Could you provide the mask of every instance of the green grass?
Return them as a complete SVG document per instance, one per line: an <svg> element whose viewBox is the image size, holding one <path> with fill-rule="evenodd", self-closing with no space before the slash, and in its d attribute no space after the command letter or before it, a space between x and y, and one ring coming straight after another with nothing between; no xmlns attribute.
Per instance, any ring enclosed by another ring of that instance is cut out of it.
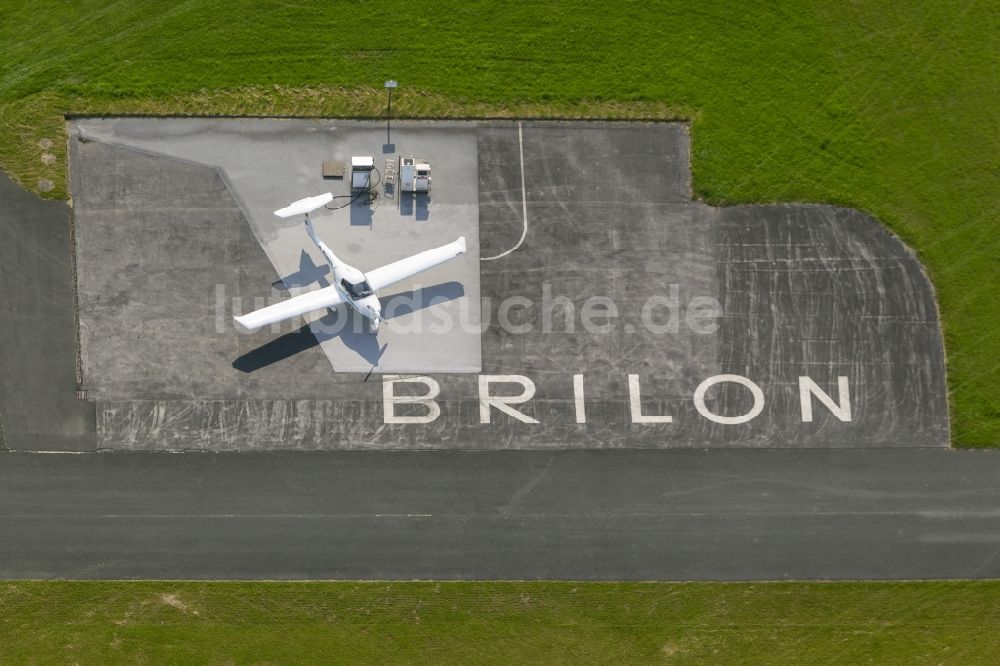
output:
<svg viewBox="0 0 1000 666"><path fill-rule="evenodd" d="M110 2L0 2L0 165L32 190L51 180L50 196L66 196L63 113L378 115L382 107L381 81L392 76L402 82L395 108L403 115L562 115L582 117L690 118L694 123L693 168L696 193L712 203L811 201L853 206L873 213L919 252L938 290L947 348L954 441L963 446L1000 446L1000 308L993 293L1000 281L1000 39L1000 5L997 1L847 2L589 2L507 3L465 0L424 3L383 0L274 2L214 0L162 3ZM42 163L43 151L56 157L52 164ZM50 149L38 147L43 138L56 142Z"/></svg>
<svg viewBox="0 0 1000 666"><path fill-rule="evenodd" d="M307 663L470 663L873 664L1000 664L1000 582L687 584L461 583L378 583L14 582L0 585L0 660L4 663L150 664Z"/></svg>

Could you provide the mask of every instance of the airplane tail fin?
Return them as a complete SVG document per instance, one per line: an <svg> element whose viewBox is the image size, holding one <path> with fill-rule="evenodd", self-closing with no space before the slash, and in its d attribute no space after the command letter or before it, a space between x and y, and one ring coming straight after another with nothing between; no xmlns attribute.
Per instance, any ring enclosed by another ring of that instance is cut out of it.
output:
<svg viewBox="0 0 1000 666"><path fill-rule="evenodd" d="M315 210L325 206L333 200L333 194L328 192L323 194L298 200L281 209L274 211L275 215L282 218L286 218L301 215L307 215Z"/></svg>
<svg viewBox="0 0 1000 666"><path fill-rule="evenodd" d="M304 214L307 233L320 250L328 264L333 268L340 262L330 249L317 235L311 221L310 213L329 204L333 199L333 194L328 192L323 194L298 200L281 209L274 211L275 216L286 218Z"/></svg>

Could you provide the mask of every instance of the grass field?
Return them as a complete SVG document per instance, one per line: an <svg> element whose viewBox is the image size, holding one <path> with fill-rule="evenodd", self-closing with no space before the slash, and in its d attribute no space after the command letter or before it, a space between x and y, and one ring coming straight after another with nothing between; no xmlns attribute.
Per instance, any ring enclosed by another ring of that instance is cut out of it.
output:
<svg viewBox="0 0 1000 666"><path fill-rule="evenodd" d="M475 663L868 664L1000 664L1000 582L685 584L463 583L327 583L19 582L0 585L0 660L4 663L149 664L232 663L400 663L471 664Z"/></svg>
<svg viewBox="0 0 1000 666"><path fill-rule="evenodd" d="M58 198L67 194L63 113L376 115L382 112L381 81L392 76L402 82L395 109L407 116L483 115L684 118L694 121L693 167L697 194L713 203L801 201L847 204L873 213L920 253L937 288L944 321L955 444L976 447L1000 445L1000 307L993 293L1000 281L1000 53L1000 3L945 0L917 3L861 1L733 3L601 2L507 3L477 0L419 3L390 0L301 2L205 0L172 3L0 1L0 165L29 188Z"/></svg>

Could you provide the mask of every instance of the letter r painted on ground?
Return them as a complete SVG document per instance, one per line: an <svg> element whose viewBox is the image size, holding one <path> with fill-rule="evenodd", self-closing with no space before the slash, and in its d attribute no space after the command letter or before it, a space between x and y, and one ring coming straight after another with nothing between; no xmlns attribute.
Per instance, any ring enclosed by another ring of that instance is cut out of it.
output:
<svg viewBox="0 0 1000 666"><path fill-rule="evenodd" d="M479 375L479 382L480 421L484 424L491 423L491 406L523 423L535 424L539 423L536 419L529 417L511 406L529 401L535 393L535 385L529 378L518 375ZM491 396L490 387L491 383L515 383L521 385L522 391L520 395L512 396Z"/></svg>

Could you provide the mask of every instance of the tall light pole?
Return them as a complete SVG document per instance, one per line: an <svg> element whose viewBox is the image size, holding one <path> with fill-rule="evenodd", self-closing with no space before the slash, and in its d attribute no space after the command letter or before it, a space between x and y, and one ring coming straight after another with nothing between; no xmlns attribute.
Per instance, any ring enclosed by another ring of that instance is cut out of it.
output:
<svg viewBox="0 0 1000 666"><path fill-rule="evenodd" d="M383 86L388 90L387 113L387 145L391 144L391 132L390 128L391 112L391 98L393 89L398 88L398 83L394 80L386 80Z"/></svg>

